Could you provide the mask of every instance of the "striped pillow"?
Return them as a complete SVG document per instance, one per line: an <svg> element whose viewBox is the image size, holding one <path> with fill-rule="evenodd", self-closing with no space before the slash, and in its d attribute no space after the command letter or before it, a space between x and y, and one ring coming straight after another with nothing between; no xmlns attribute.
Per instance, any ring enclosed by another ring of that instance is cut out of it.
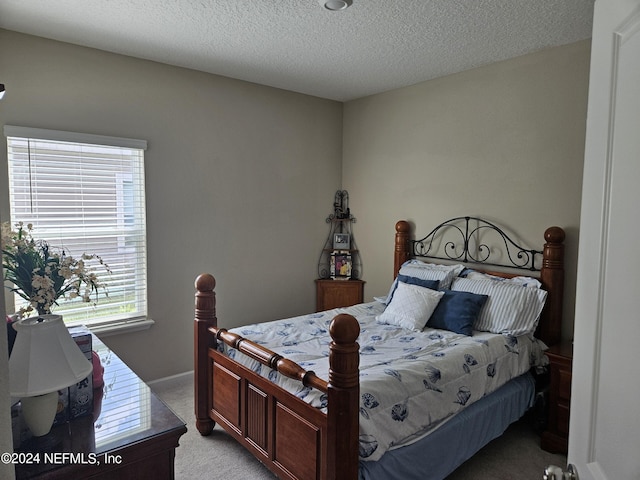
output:
<svg viewBox="0 0 640 480"><path fill-rule="evenodd" d="M438 290L450 289L451 281L456 277L464 270L464 266L460 264L450 265L436 264L426 263L419 260L412 259L404 262L399 271L399 275L403 275L423 280L435 280L439 281ZM393 293L397 287L398 279L396 277L385 299L380 299L381 302L387 305L391 302Z"/></svg>
<svg viewBox="0 0 640 480"><path fill-rule="evenodd" d="M545 290L489 280L476 280L464 278L456 278L452 284L452 291L463 291L489 296L474 325L475 330L514 335L520 335L534 332L536 328L547 294Z"/></svg>
<svg viewBox="0 0 640 480"><path fill-rule="evenodd" d="M439 280L426 280L414 277L410 277L405 275L399 274L393 284L393 288L390 294L388 299L385 303L388 305L392 300L395 290L399 282L415 285L422 287L431 289L438 290L439 284Z"/></svg>
<svg viewBox="0 0 640 480"><path fill-rule="evenodd" d="M405 275L418 278L425 280L439 280L439 290L449 289L452 280L460 274L464 270L464 266L460 264L450 265L433 264L427 263L417 260L411 260L404 263L401 267L399 273Z"/></svg>

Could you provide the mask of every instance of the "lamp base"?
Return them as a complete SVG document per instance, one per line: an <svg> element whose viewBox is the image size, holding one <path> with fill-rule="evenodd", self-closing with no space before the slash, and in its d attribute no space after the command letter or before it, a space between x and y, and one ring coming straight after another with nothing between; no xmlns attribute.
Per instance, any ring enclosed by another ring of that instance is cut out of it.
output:
<svg viewBox="0 0 640 480"><path fill-rule="evenodd" d="M42 395L22 398L21 401L23 416L26 424L33 435L38 437L48 434L51 429L56 414L59 396L57 391Z"/></svg>

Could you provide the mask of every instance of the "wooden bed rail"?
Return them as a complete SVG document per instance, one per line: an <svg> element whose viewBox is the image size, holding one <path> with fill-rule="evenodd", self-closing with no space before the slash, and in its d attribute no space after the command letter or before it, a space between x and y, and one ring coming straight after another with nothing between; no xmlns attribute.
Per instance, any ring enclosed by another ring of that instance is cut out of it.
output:
<svg viewBox="0 0 640 480"><path fill-rule="evenodd" d="M303 385L315 388L324 393L328 392L328 383L320 378L312 371L305 370L296 363L237 334L230 332L223 328L218 328L212 327L209 330L217 339L222 342L255 360L287 377L300 381Z"/></svg>

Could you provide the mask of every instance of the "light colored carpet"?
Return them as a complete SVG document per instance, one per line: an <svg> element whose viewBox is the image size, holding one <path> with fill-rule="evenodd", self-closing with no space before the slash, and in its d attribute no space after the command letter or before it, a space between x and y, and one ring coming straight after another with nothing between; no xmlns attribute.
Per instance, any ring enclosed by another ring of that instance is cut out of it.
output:
<svg viewBox="0 0 640 480"><path fill-rule="evenodd" d="M176 449L175 469L177 479L272 480L276 478L272 473L217 426L209 437L204 437L199 434L194 423L193 378L191 373L152 383L151 388L175 413L187 423L188 432L180 438L180 446ZM521 420L510 427L504 435L489 444L449 476L446 480L541 480L546 465L553 464L563 467L567 465L567 456L553 454L543 451L540 447L540 439L528 421Z"/></svg>

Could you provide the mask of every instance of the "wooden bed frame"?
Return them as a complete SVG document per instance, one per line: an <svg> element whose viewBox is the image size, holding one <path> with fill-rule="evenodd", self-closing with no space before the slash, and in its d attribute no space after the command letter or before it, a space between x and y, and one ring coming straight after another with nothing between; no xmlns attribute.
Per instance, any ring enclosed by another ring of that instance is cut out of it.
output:
<svg viewBox="0 0 640 480"><path fill-rule="evenodd" d="M349 314L339 314L332 320L330 328L329 379L325 381L291 361L251 341L217 326L214 276L202 274L196 280L194 340L195 344L195 404L196 426L201 435L210 435L216 422L281 479L357 480L359 459L359 347L357 340L360 330L357 320ZM496 272L482 267L481 271L507 277L522 275L522 269L539 271L539 278L548 295L536 336L550 346L560 341L562 316L564 273L564 231L559 227L549 227L544 234L546 242L542 251L523 249L512 241L500 228L489 222L473 217L459 217L442 223L421 240L412 240L410 223L400 220L396 225L394 257L394 279L404 261L416 257L439 258L475 265L519 268L519 273ZM217 342L223 342L280 373L328 395L328 406L325 414L256 373L217 351ZM498 232L511 265L489 263L491 249L476 239L483 236L485 228ZM449 229L462 235L461 251L453 242L444 242L444 257L433 253L434 239ZM536 255L542 255L541 268L536 267ZM515 254L510 253L515 246Z"/></svg>

